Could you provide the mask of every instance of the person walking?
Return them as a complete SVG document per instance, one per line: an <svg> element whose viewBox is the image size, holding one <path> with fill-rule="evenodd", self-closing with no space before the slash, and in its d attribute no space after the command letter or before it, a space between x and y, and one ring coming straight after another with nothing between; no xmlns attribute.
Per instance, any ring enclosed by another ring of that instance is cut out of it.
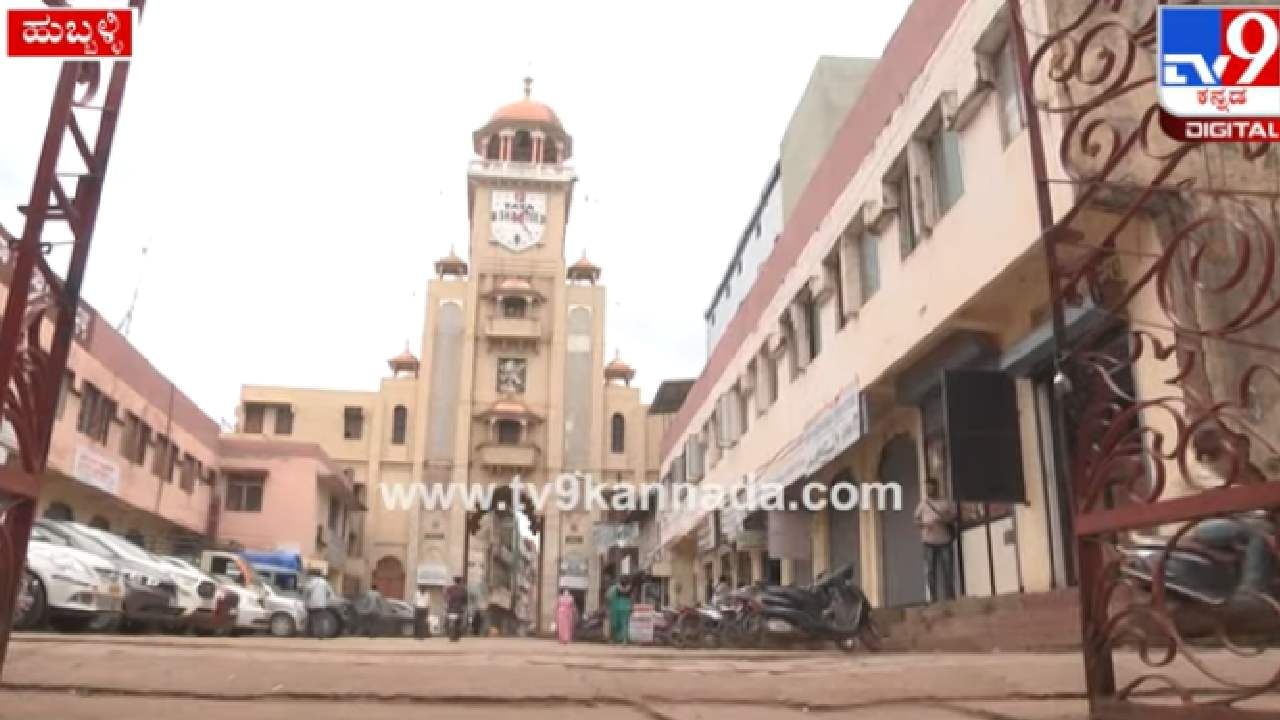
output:
<svg viewBox="0 0 1280 720"><path fill-rule="evenodd" d="M917 507L914 515L916 523L920 530L925 553L925 574L927 602L931 603L954 598L954 580L953 576L954 562L953 545L954 539L954 524L958 514L955 504L940 497L939 482L930 477L926 482L926 494Z"/></svg>
<svg viewBox="0 0 1280 720"><path fill-rule="evenodd" d="M721 575L718 582L713 589L710 599L711 606L718 609L728 605L729 600L729 596L732 591L728 575Z"/></svg>
<svg viewBox="0 0 1280 720"><path fill-rule="evenodd" d="M415 637L420 640L430 637L429 617L430 601L429 587L425 584L418 584L415 596L414 608L415 628Z"/></svg>
<svg viewBox="0 0 1280 720"><path fill-rule="evenodd" d="M564 589L558 600L556 617L557 635L561 644L567 644L572 642L578 615L575 601L569 590Z"/></svg>
<svg viewBox="0 0 1280 720"><path fill-rule="evenodd" d="M447 631L451 642L458 642L462 633L467 603L467 591L461 576L455 576L453 584L448 587L445 592Z"/></svg>
<svg viewBox="0 0 1280 720"><path fill-rule="evenodd" d="M360 598L357 602L355 608L361 631L371 638L375 637L383 598L376 585L374 583Z"/></svg>
<svg viewBox="0 0 1280 720"><path fill-rule="evenodd" d="M305 632L307 636L321 639L325 637L323 621L326 613L330 613L330 605L336 594L326 579L318 569L313 568L307 571L309 578L304 589L304 603L307 615Z"/></svg>
<svg viewBox="0 0 1280 720"><path fill-rule="evenodd" d="M625 644L629 642L629 624L632 607L629 581L623 578L610 587L606 595L610 616L610 641L614 643Z"/></svg>

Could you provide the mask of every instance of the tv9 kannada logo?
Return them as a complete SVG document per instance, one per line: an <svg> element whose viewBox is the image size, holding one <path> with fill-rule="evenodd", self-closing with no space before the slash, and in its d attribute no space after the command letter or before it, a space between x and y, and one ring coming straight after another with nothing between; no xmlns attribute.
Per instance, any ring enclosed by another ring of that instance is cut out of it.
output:
<svg viewBox="0 0 1280 720"><path fill-rule="evenodd" d="M1174 139L1200 141L1280 141L1280 7L1240 6L1163 6L1159 7L1158 93L1162 128Z"/></svg>

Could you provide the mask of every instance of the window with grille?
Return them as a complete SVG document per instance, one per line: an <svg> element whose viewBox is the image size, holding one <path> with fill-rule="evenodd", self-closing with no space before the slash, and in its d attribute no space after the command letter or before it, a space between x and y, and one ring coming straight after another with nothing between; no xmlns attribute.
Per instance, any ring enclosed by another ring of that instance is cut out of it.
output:
<svg viewBox="0 0 1280 720"><path fill-rule="evenodd" d="M225 506L227 511L240 512L261 512L263 505L264 478L256 476L234 475L228 475L227 482Z"/></svg>

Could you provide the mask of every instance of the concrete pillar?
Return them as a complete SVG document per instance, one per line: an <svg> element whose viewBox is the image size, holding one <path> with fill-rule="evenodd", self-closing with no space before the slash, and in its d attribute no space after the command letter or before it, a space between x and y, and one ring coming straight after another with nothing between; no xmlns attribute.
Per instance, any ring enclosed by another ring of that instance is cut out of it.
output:
<svg viewBox="0 0 1280 720"><path fill-rule="evenodd" d="M1044 479L1040 459L1042 442L1052 442L1052 437L1041 437L1038 431L1033 383L1027 379L1016 380L1016 386L1022 453L1022 463L1027 503L1014 506L1018 561L1023 592L1046 592L1053 586L1053 573Z"/></svg>
<svg viewBox="0 0 1280 720"><path fill-rule="evenodd" d="M538 634L548 633L555 616L557 598L559 590L559 572L560 558L563 547L562 537L561 516L554 503L549 503L544 510L540 552L541 556L541 565L539 572L537 590L540 603L536 620Z"/></svg>
<svg viewBox="0 0 1280 720"><path fill-rule="evenodd" d="M764 579L765 573L765 552L761 549L756 549L749 552L751 563L753 581L759 581Z"/></svg>
<svg viewBox="0 0 1280 720"><path fill-rule="evenodd" d="M794 575L793 560L789 558L781 558L780 563L781 575L780 580L782 585L790 585L793 581Z"/></svg>
<svg viewBox="0 0 1280 720"><path fill-rule="evenodd" d="M812 566L814 578L820 573L830 570L829 543L830 528L829 523L830 516L826 511L814 513L811 555L813 559Z"/></svg>

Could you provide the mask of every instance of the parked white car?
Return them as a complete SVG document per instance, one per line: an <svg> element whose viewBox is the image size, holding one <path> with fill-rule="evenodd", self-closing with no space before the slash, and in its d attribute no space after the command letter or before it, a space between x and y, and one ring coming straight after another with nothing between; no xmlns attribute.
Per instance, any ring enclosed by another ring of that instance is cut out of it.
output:
<svg viewBox="0 0 1280 720"><path fill-rule="evenodd" d="M119 617L123 609L124 590L118 570L109 562L90 553L65 546L33 540L28 545L26 572L21 580L13 621L16 629L38 628L47 622L58 629L72 631L85 628L96 618L111 616Z"/></svg>
<svg viewBox="0 0 1280 720"><path fill-rule="evenodd" d="M235 594L231 582L218 580L186 561L176 557L154 556L155 560L171 569L177 588L178 603L184 610L176 629L193 631L199 634L220 634L233 629L238 611L238 597L229 603L226 596Z"/></svg>
<svg viewBox="0 0 1280 720"><path fill-rule="evenodd" d="M269 630L272 635L279 637L292 637L305 629L306 611L305 605L299 597L285 592L265 582L260 583L259 588L267 595L267 606L270 612L269 621Z"/></svg>

